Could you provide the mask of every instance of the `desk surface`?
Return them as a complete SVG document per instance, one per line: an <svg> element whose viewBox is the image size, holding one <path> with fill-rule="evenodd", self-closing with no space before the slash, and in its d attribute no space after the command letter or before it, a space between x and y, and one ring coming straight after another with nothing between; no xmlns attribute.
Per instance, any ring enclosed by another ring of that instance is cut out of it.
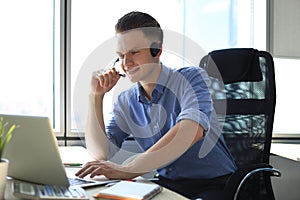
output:
<svg viewBox="0 0 300 200"><path fill-rule="evenodd" d="M162 192L153 198L153 200L185 200L188 199L172 191L165 188L163 188ZM11 180L8 180L6 186L5 200L15 200L19 199L12 195L11 186ZM93 187L85 189L89 197L89 199L94 199L96 200L92 195L96 193L105 188L105 186L100 186L98 187ZM97 200L99 200L98 198Z"/></svg>
<svg viewBox="0 0 300 200"><path fill-rule="evenodd" d="M91 161L91 157L83 147L60 147L59 149L60 151L63 163L84 163L88 161ZM164 200L168 199L173 200L181 200L188 199L168 189L164 188L163 187L163 191L155 197L154 196L153 200ZM5 199L9 200L18 199L12 195L11 186L11 180L7 180L6 188ZM105 186L96 186L98 187L93 187L85 189L90 199L96 199L92 197L92 195L105 188ZM138 179L138 181L143 182L149 182L148 180L142 179ZM77 159L80 158L80 160Z"/></svg>

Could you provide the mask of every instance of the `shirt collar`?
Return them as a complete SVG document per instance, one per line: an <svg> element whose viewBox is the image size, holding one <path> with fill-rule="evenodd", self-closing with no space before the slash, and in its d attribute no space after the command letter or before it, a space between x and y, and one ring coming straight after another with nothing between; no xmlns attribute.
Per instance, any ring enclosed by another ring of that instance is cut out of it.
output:
<svg viewBox="0 0 300 200"><path fill-rule="evenodd" d="M156 92L160 94L160 95L163 94L165 87L169 77L169 71L167 67L161 63L162 69L162 70L159 76L158 80L154 89L153 94ZM146 102L146 98L141 87L141 84L139 83L137 83L137 97L139 101L141 101Z"/></svg>

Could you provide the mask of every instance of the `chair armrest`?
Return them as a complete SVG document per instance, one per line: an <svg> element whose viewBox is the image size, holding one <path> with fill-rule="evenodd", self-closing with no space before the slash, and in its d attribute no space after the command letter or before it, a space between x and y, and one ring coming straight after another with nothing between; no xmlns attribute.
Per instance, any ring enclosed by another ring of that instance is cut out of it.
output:
<svg viewBox="0 0 300 200"><path fill-rule="evenodd" d="M253 164L245 166L239 167L229 178L224 189L226 199L228 199L232 200L232 199L236 200L240 190L245 181L250 177L255 174L259 172L265 172L270 176L275 176L279 177L281 176L281 172L270 165L265 163L262 163L258 164Z"/></svg>

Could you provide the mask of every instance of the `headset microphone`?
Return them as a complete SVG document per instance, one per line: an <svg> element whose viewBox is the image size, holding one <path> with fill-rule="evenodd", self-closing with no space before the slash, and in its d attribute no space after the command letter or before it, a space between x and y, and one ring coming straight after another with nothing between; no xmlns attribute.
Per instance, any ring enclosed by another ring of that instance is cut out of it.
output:
<svg viewBox="0 0 300 200"><path fill-rule="evenodd" d="M113 66L113 68L118 61L119 63L119 58L118 58L114 61ZM126 77L126 75L124 74L119 74L121 73L117 74L122 77Z"/></svg>

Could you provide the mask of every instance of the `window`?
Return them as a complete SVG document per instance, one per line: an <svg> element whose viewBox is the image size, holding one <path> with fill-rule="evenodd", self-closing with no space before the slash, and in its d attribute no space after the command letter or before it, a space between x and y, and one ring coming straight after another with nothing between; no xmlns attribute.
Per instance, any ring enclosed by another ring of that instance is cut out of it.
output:
<svg viewBox="0 0 300 200"><path fill-rule="evenodd" d="M266 49L266 0L163 0L131 0L130 4L121 0L112 0L105 2L97 0L82 0L70 1L55 0L49 1L29 0L0 1L0 23L1 27L0 38L1 67L0 80L1 87L0 108L0 113L7 113L48 116L51 120L58 137L64 139L72 139L83 134L85 126L85 120L87 112L87 103L91 73L93 69L110 67L116 57L113 49L114 35L114 26L119 17L132 10L147 12L154 16L160 23L163 29L185 36L173 43L183 48L179 56L170 50L163 53L162 62L173 67L180 67L184 64L190 64L182 58L192 52L186 44L190 40L207 52L217 49L235 47L252 47L262 50ZM298 74L299 60L275 58L275 62L277 85L277 103L274 130L275 136L279 133L298 135L300 131L297 125L297 114L300 109L296 101L300 98L297 92L288 92L287 88L296 84L297 77L291 78L292 74ZM116 89L106 96L106 114L110 110L113 100L120 90ZM122 84L130 84L126 79L122 79ZM97 59L105 59L99 63Z"/></svg>
<svg viewBox="0 0 300 200"><path fill-rule="evenodd" d="M10 0L10 1L0 1L0 24L1 28L0 35L0 52L1 56L0 63L1 68L0 79L1 90L0 105L0 113L12 114L37 115L48 116L52 120L54 128L57 132L61 132L60 119L60 110L59 95L60 83L59 79L60 73L59 64L59 20L59 1L55 0L51 1L29 0Z"/></svg>
<svg viewBox="0 0 300 200"><path fill-rule="evenodd" d="M300 130L299 123L299 116L300 110L299 101L300 97L299 88L300 83L299 79L300 69L300 60L298 59L278 58L274 58L275 71L276 81L276 87L277 99L276 104L275 117L273 130L275 137L282 137L286 138L288 137L292 138L299 137Z"/></svg>

